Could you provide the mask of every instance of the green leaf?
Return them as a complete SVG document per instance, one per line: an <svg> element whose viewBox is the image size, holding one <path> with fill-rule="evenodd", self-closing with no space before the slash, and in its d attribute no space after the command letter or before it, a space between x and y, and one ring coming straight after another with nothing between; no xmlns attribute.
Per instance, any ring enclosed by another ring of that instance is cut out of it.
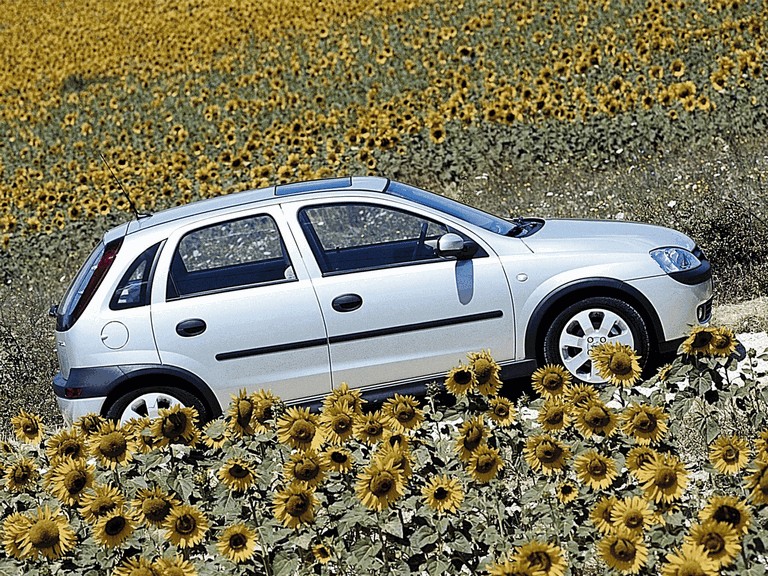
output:
<svg viewBox="0 0 768 576"><path fill-rule="evenodd" d="M285 552L278 552L275 556L273 564L273 570L274 576L291 576L295 573L299 566L300 562L299 558L295 555L289 555Z"/></svg>

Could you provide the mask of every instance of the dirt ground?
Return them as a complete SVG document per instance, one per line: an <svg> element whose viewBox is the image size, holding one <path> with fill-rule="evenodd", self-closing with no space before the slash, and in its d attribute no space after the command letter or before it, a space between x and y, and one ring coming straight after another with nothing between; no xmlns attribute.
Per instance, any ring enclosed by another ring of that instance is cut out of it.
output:
<svg viewBox="0 0 768 576"><path fill-rule="evenodd" d="M712 325L725 325L732 329L738 333L756 333L768 331L768 297L761 297L746 302L716 306L713 312Z"/></svg>

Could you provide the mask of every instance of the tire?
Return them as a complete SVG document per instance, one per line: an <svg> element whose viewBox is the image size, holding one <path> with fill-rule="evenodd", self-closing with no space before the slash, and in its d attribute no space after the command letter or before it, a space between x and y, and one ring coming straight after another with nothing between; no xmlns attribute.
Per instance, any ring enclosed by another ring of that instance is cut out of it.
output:
<svg viewBox="0 0 768 576"><path fill-rule="evenodd" d="M132 418L148 417L153 418L157 416L160 409L178 405L193 407L197 410L200 424L207 422L210 418L209 411L204 402L193 394L179 388L168 386L150 386L129 392L118 398L108 409L106 417L123 423Z"/></svg>
<svg viewBox="0 0 768 576"><path fill-rule="evenodd" d="M569 306L557 315L545 334L543 345L543 355L545 363L563 365L577 380L592 384L600 384L606 381L596 373L588 356L589 348L605 342L621 342L633 348L640 357L640 365L645 367L651 347L649 331L645 322L635 308L620 299L609 297L590 297Z"/></svg>

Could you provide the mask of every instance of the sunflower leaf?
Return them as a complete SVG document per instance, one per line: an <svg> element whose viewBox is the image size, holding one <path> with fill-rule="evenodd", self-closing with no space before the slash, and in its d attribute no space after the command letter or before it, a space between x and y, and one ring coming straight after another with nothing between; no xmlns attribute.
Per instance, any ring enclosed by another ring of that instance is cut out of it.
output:
<svg viewBox="0 0 768 576"><path fill-rule="evenodd" d="M294 555L289 555L289 553L280 551L276 553L275 558L273 562L274 576L286 576L293 575L299 567L300 561L298 557Z"/></svg>

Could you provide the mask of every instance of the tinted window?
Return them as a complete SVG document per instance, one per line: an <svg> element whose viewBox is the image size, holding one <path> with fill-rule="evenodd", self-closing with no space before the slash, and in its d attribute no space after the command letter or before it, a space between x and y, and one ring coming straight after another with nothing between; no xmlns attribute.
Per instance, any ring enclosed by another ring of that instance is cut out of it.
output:
<svg viewBox="0 0 768 576"><path fill-rule="evenodd" d="M121 279L110 301L110 309L117 310L142 306L149 304L150 291L149 286L152 267L160 242L144 251L129 267Z"/></svg>
<svg viewBox="0 0 768 576"><path fill-rule="evenodd" d="M308 207L300 211L299 220L321 268L324 273L342 272L399 265L435 259L434 245L437 238L449 230L446 226L410 213L378 205L345 203Z"/></svg>
<svg viewBox="0 0 768 576"><path fill-rule="evenodd" d="M293 270L284 249L282 240L274 220L265 214L212 225L191 232L184 236L175 251L171 267L168 289L168 298L179 297L225 289L229 289L294 279Z"/></svg>

